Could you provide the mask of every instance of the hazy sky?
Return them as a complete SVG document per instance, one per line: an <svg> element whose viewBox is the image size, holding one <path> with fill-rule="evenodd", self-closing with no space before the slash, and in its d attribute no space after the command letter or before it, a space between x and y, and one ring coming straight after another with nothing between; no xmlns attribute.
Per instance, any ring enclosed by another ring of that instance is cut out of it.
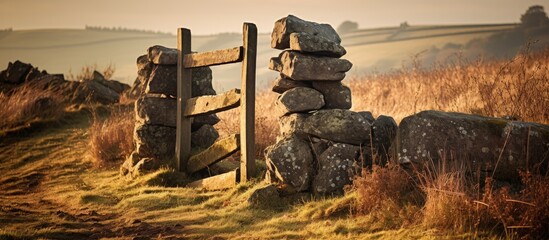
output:
<svg viewBox="0 0 549 240"><path fill-rule="evenodd" d="M28 29L45 28L82 28L86 25L116 27L124 27L138 29L156 30L175 33L178 27L192 28L193 34L209 34L223 32L241 32L242 22L247 21L256 23L260 32L271 32L275 20L290 14L313 21L329 23L336 27L345 20L357 21L362 28L394 26L406 20L410 25L425 24L495 23L518 22L521 14L531 5L538 4L549 8L549 0L271 0L267 1L253 0L200 0L196 1L180 0L11 0L0 0L0 28Z"/></svg>

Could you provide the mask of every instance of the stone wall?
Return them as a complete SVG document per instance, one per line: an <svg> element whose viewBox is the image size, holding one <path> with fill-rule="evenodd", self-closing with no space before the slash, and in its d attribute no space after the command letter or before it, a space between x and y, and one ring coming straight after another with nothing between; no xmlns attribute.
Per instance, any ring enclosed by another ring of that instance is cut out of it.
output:
<svg viewBox="0 0 549 240"><path fill-rule="evenodd" d="M158 46L148 48L148 53L137 58L138 76L131 90L131 95L137 98L135 106L136 127L134 133L134 141L136 145L136 149L121 167L121 175L136 176L143 170L154 170L164 166L175 167L176 122L177 104L177 50ZM198 149L206 148L213 144L219 135L213 126L219 122L219 118L214 114L194 118L192 122L192 129L191 138L192 148ZM208 67L192 69L192 97L217 94L212 86L212 70Z"/></svg>
<svg viewBox="0 0 549 240"><path fill-rule="evenodd" d="M282 74L276 79L272 90L281 94L276 101L276 113L280 118L280 134L276 143L266 149L267 181L284 186L288 192L312 192L316 194L341 193L344 186L350 183L354 174L365 164L372 163L372 153L387 153L390 143L396 132L396 124L392 118L383 116L375 120L369 112L355 112L348 110L352 107L351 90L341 82L352 66L351 62L341 58L346 52L337 33L330 25L311 22L290 15L277 21L273 29L271 47L284 51L279 56L271 59L269 68Z"/></svg>

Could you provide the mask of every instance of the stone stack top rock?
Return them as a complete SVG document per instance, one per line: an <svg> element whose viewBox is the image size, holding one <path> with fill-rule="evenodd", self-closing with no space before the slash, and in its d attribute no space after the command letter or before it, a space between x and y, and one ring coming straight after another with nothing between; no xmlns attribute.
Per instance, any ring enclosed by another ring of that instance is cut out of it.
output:
<svg viewBox="0 0 549 240"><path fill-rule="evenodd" d="M271 37L271 47L277 49L284 50L290 47L290 35L293 33L304 33L321 38L339 45L341 43L341 39L335 30L331 25L327 24L322 24L306 21L292 15L288 15L287 17L282 18L275 22L275 25Z"/></svg>

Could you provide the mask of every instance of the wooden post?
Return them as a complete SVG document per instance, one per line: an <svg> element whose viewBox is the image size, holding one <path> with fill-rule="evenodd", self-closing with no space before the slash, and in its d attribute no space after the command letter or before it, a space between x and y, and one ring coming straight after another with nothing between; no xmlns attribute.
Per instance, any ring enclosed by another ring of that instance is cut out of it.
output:
<svg viewBox="0 0 549 240"><path fill-rule="evenodd" d="M243 42L244 56L242 64L241 95L240 122L240 133L241 153L240 182L244 183L254 175L255 171L255 95L256 56L257 54L257 27L252 23L244 23L243 28Z"/></svg>
<svg viewBox="0 0 549 240"><path fill-rule="evenodd" d="M192 75L191 68L184 68L184 56L191 53L191 33L189 29L179 28L178 31L178 42L177 40L178 48L177 93L177 118L176 141L176 167L178 171L186 171L187 167L187 162L190 156L191 146L191 118L187 117L183 115L187 100L191 98L192 80Z"/></svg>

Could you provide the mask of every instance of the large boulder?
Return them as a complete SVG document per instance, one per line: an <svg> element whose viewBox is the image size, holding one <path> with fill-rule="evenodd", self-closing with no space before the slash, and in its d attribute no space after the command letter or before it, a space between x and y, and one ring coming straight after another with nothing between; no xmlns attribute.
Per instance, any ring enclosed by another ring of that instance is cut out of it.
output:
<svg viewBox="0 0 549 240"><path fill-rule="evenodd" d="M297 81L290 79L287 78L283 76L280 76L275 80L273 84L272 91L278 93L282 94L284 92L297 87L312 87L312 86L311 82L303 81Z"/></svg>
<svg viewBox="0 0 549 240"><path fill-rule="evenodd" d="M136 119L140 122L144 124L159 125L171 127L176 127L177 100L173 98L166 98L149 96L145 95L137 100L135 105Z"/></svg>
<svg viewBox="0 0 549 240"><path fill-rule="evenodd" d="M0 81L2 81L14 84L18 84L22 83L25 79L26 76L32 68L32 65L28 64L22 62L17 60L18 61L12 62L14 63L10 62L9 61L7 69L3 71L0 74Z"/></svg>
<svg viewBox="0 0 549 240"><path fill-rule="evenodd" d="M370 124L358 113L352 111L340 109L331 109L327 110L319 110L310 115L302 114L292 114L281 117L280 124L280 130L283 136L296 135L306 139L312 136L329 140L336 142L352 144L356 145L367 144L370 142Z"/></svg>
<svg viewBox="0 0 549 240"><path fill-rule="evenodd" d="M338 81L334 82L330 81L313 81L312 85L314 89L318 90L324 96L325 104L324 109L350 109L352 106L352 99L351 92L350 88L344 85Z"/></svg>
<svg viewBox="0 0 549 240"><path fill-rule="evenodd" d="M120 98L120 94L108 87L95 80L86 80L77 82L76 94L72 102L80 104L90 103L111 104L118 103Z"/></svg>
<svg viewBox="0 0 549 240"><path fill-rule="evenodd" d="M313 110L317 110L321 108L325 105L324 96L319 92L311 88L300 87L296 87L285 92L279 96L275 104L276 110L279 115L284 115L289 113L306 112Z"/></svg>
<svg viewBox="0 0 549 240"><path fill-rule="evenodd" d="M436 111L424 111L405 118L401 121L398 131L395 149L400 163L423 163L432 161L436 163L440 161L459 161L461 165L472 171L486 171L495 178L499 180L518 181L519 177L518 170L530 169L534 168L540 170L545 174L549 160L549 126L535 123L522 122L458 113L451 113Z"/></svg>
<svg viewBox="0 0 549 240"><path fill-rule="evenodd" d="M287 17L282 18L275 22L275 25L271 37L271 47L274 48L283 50L290 47L290 35L293 33L307 33L315 36L322 37L332 42L339 44L341 43L341 39L333 27L328 24L320 24L303 20L297 17L292 15L288 15Z"/></svg>
<svg viewBox="0 0 549 240"><path fill-rule="evenodd" d="M343 186L350 184L355 173L358 173L358 166L354 163L357 157L360 149L360 147L348 144L339 143L335 143L322 153L317 159L319 167L318 172L312 183L312 191L316 194L343 193Z"/></svg>
<svg viewBox="0 0 549 240"><path fill-rule="evenodd" d="M173 65L156 65L153 70L147 83L145 93L162 94L173 96L177 96L177 66ZM192 69L192 97L207 95L215 95L216 93L212 86L212 73L210 68L206 67Z"/></svg>
<svg viewBox="0 0 549 240"><path fill-rule="evenodd" d="M137 124L134 133L134 140L136 144L138 153L140 157L145 157L155 159L152 164L152 168L156 169L161 166L173 166L173 161L175 154L176 128L156 125L149 125Z"/></svg>
<svg viewBox="0 0 549 240"><path fill-rule="evenodd" d="M314 168L313 163L313 155L307 143L295 136L291 136L280 141L266 149L267 178L271 183L278 183L287 184L297 191L305 191L309 189L309 185L313 176L313 172Z"/></svg>
<svg viewBox="0 0 549 240"><path fill-rule="evenodd" d="M284 51L277 57L271 58L269 66L270 69L277 71L294 80L325 81L339 81L345 78L345 73L351 69L352 65L350 61L343 59L307 55L294 51Z"/></svg>
<svg viewBox="0 0 549 240"><path fill-rule="evenodd" d="M309 53L322 56L334 57L338 58L346 54L346 50L338 43L329 40L323 37L302 32L300 33L292 33L290 36L290 50L292 50Z"/></svg>

